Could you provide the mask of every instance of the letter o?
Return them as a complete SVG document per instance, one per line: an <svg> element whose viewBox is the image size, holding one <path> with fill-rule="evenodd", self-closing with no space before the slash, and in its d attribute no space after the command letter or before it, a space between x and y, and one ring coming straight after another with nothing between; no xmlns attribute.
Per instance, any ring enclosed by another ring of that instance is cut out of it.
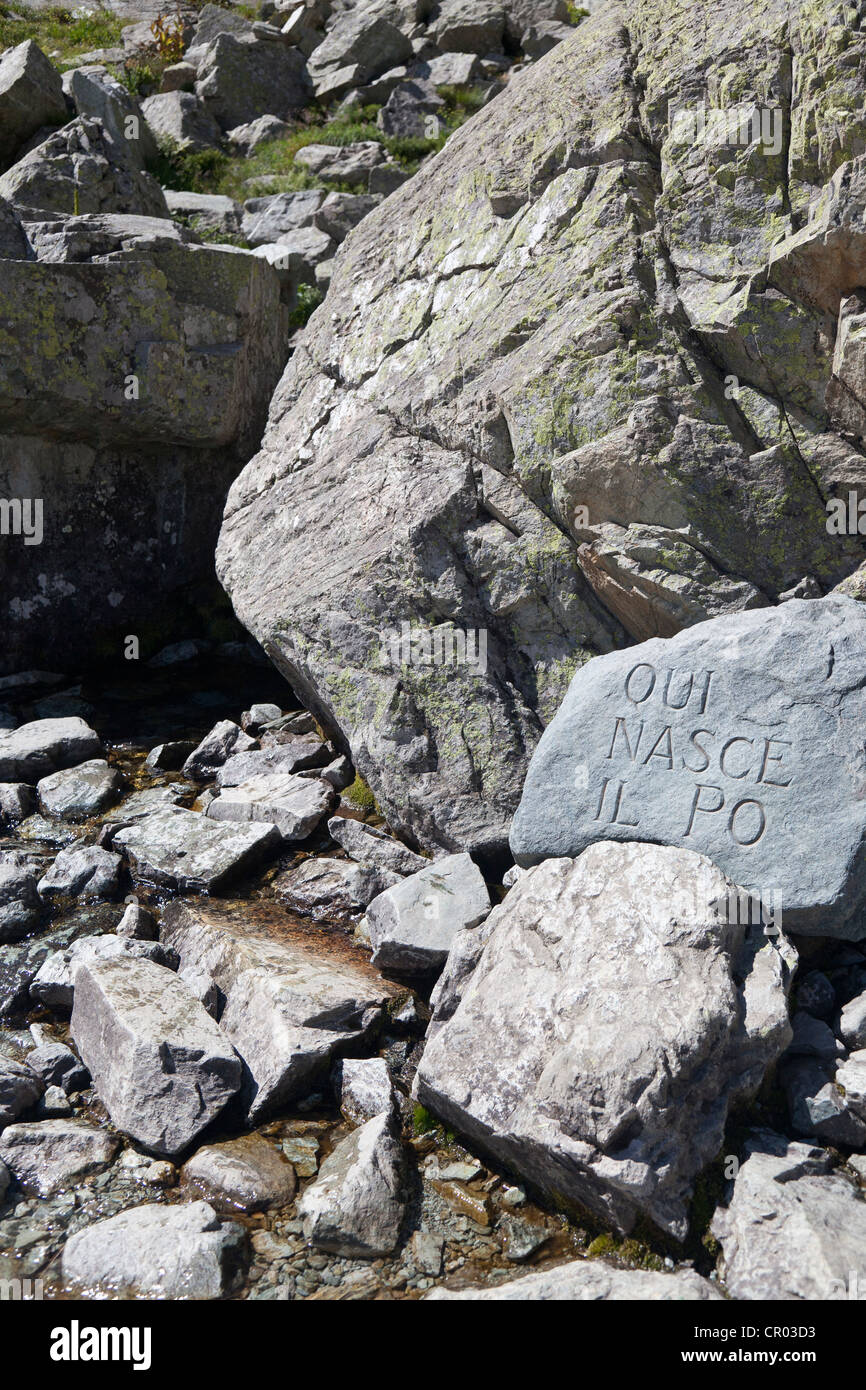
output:
<svg viewBox="0 0 866 1390"><path fill-rule="evenodd" d="M625 693L628 699L637 705L647 700L652 693L656 680L656 674L653 667L647 663L641 663L632 668L626 679L625 686ZM633 676L642 669L650 672L650 682L645 694L638 698L634 697L630 692L630 686Z"/></svg>
<svg viewBox="0 0 866 1390"><path fill-rule="evenodd" d="M756 843L763 835L766 825L766 819L762 804L756 800L746 799L738 802L732 809L728 824L728 828L732 838L739 846L748 847ZM739 838L736 829L736 819L738 812L749 805L757 808L760 820L759 827L756 834L749 838Z"/></svg>

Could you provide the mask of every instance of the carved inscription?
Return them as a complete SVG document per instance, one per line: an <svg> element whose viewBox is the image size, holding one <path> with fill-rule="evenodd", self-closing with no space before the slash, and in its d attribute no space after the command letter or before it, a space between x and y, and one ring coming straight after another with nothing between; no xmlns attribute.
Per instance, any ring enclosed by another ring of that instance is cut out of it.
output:
<svg viewBox="0 0 866 1390"><path fill-rule="evenodd" d="M693 672L677 668L659 669L641 662L630 670L624 681L622 713L615 716L606 758L611 768L602 775L594 818L598 823L640 826L640 804L628 779L631 768L649 768L663 777L688 778L694 785L690 806L685 815L681 833L686 840L710 817L719 817L733 843L744 849L758 844L765 834L773 807L773 799L793 783L793 743L778 736L722 727L712 718L712 686L715 673L711 670ZM678 711L680 717L672 721L666 711Z"/></svg>

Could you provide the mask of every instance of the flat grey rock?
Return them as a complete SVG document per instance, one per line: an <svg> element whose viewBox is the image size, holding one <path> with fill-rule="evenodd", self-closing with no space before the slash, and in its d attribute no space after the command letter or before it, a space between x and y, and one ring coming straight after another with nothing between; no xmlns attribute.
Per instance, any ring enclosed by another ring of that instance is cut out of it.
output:
<svg viewBox="0 0 866 1390"><path fill-rule="evenodd" d="M277 772L253 774L237 785L223 786L218 796L208 804L205 814L211 820L230 823L263 822L276 829L286 844L305 840L333 807L337 798L334 788L322 779Z"/></svg>
<svg viewBox="0 0 866 1390"><path fill-rule="evenodd" d="M273 1145L257 1132L220 1143L202 1146L184 1165L181 1174L181 1182L221 1209L234 1209L249 1213L286 1205L292 1201L297 1186L294 1170Z"/></svg>
<svg viewBox="0 0 866 1390"><path fill-rule="evenodd" d="M122 829L113 836L113 843L121 847L136 877L183 891L196 890L218 891L230 879L255 866L271 853L277 852L282 841L279 830L271 823L243 825L219 822L191 811L166 809L150 815L136 825Z"/></svg>
<svg viewBox="0 0 866 1390"><path fill-rule="evenodd" d="M229 196L182 191L165 190L166 203L172 216L186 220L196 229L227 235L236 235L240 232L241 212L240 206Z"/></svg>
<svg viewBox="0 0 866 1390"><path fill-rule="evenodd" d="M748 1301L848 1299L851 1271L862 1271L862 1253L866 1239L866 1206L855 1184L840 1174L828 1172L832 1159L826 1151L765 1131L756 1131L746 1144L745 1160L740 1166L728 1204L717 1209L710 1230L723 1247L720 1272L731 1298Z"/></svg>
<svg viewBox="0 0 866 1390"><path fill-rule="evenodd" d="M705 858L682 849L608 842L589 847L579 859L551 859L525 873L481 927L459 934L434 997L435 1013L413 1089L417 1099L451 1128L477 1143L556 1202L588 1210L606 1226L629 1231L640 1213L680 1240L685 1236L693 1181L721 1146L729 1105L751 1096L791 1038L786 996L796 956L788 944L719 917L729 881Z"/></svg>
<svg viewBox="0 0 866 1390"><path fill-rule="evenodd" d="M145 959L128 955L119 959L83 962L76 971L74 1004L70 1029L80 1056L90 1070L97 1093L116 1126L149 1150L167 1158L181 1153L222 1111L241 1086L241 1062L228 1039L176 974Z"/></svg>
<svg viewBox="0 0 866 1390"><path fill-rule="evenodd" d="M188 784L176 783L166 785L146 787L133 793L118 804L114 810L102 818L105 824L120 827L137 822L159 810L179 805L189 788Z"/></svg>
<svg viewBox="0 0 866 1390"><path fill-rule="evenodd" d="M102 746L98 736L80 716L39 720L24 724L11 731L0 731L0 781L7 782L14 781L35 784L39 779L56 770L75 766L102 753Z"/></svg>
<svg viewBox="0 0 866 1390"><path fill-rule="evenodd" d="M472 1286L456 1290L440 1287L427 1294L425 1301L639 1301L721 1301L724 1295L713 1283L690 1270L666 1273L619 1268L602 1259L584 1260L573 1261L492 1286Z"/></svg>
<svg viewBox="0 0 866 1390"><path fill-rule="evenodd" d="M327 745L315 736L290 736L277 743L254 751L233 753L217 771L215 779L218 787L238 786L252 776L277 772L288 774L323 767L331 759L331 753Z"/></svg>
<svg viewBox="0 0 866 1390"><path fill-rule="evenodd" d="M515 858L522 866L560 855L575 856L595 840L644 840L681 846L708 855L737 885L758 891L781 912L784 930L857 939L866 934L866 918L858 913L866 895L866 802L862 796L866 767L863 750L849 732L866 718L866 691L863 686L866 610L854 600L832 596L814 601L793 600L776 609L748 612L704 622L668 640L657 639L589 662L574 677L562 705L533 756L509 840Z"/></svg>
<svg viewBox="0 0 866 1390"><path fill-rule="evenodd" d="M124 785L123 775L103 759L92 759L70 768L49 774L38 782L37 791L42 812L47 815L77 819L84 819L105 809L117 800Z"/></svg>
<svg viewBox="0 0 866 1390"><path fill-rule="evenodd" d="M391 1254L398 1242L406 1202L405 1179L405 1158L390 1115L380 1113L338 1143L322 1165L316 1178L304 1191L297 1204L297 1214L302 1221L305 1237L315 1247L351 1258L374 1258Z"/></svg>
<svg viewBox="0 0 866 1390"><path fill-rule="evenodd" d="M161 924L162 942L180 955L180 976L212 982L225 1002L220 1018L221 1029L237 1050L247 1067L244 1097L254 1120L303 1095L326 1075L333 1058L362 1044L382 1021L385 1004L400 992L380 978L358 951L332 935L312 934L308 926L294 927L284 910L260 904L195 904L175 902L166 909Z"/></svg>
<svg viewBox="0 0 866 1390"><path fill-rule="evenodd" d="M246 1238L241 1228L233 1223L221 1223L213 1208L206 1202L200 1201L179 1205L146 1204L93 1224L69 1238L62 1253L62 1277L70 1284L89 1291L131 1292L144 1297L168 1299L217 1299L231 1291L244 1267L246 1258Z"/></svg>
<svg viewBox="0 0 866 1390"><path fill-rule="evenodd" d="M8 1126L0 1136L0 1158L17 1180L26 1194L45 1198L65 1189L86 1177L102 1171L111 1164L120 1142L101 1129L80 1120L48 1119L32 1123L18 1123Z"/></svg>
<svg viewBox="0 0 866 1390"><path fill-rule="evenodd" d="M30 995L32 1000L53 1010L72 1011L76 976L81 963L133 958L149 960L172 969L177 960L159 941L131 939L125 936L107 934L80 937L64 949L52 952L43 962L30 983Z"/></svg>
<svg viewBox="0 0 866 1390"><path fill-rule="evenodd" d="M470 856L466 853L441 857L382 893L368 905L366 917L371 943L374 949L373 964L381 968L407 972L422 972L443 966L456 935L463 930L477 926L490 911L490 897L482 875Z"/></svg>
<svg viewBox="0 0 866 1390"><path fill-rule="evenodd" d="M351 818L335 816L328 820L328 833L352 858L360 862L393 872L405 877L428 867L431 861L409 849L398 840L377 828Z"/></svg>

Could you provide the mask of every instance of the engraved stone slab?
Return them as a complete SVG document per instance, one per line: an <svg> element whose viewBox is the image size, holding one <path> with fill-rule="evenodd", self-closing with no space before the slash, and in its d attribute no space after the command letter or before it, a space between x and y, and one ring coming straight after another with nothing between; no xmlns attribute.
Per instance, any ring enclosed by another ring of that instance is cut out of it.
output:
<svg viewBox="0 0 866 1390"><path fill-rule="evenodd" d="M558 712L535 750L511 833L511 848L517 863L525 867L549 857L574 856L597 840L644 841L690 848L711 858L735 883L758 894L785 931L857 939L866 934L866 607L834 594L818 601L792 600L778 607L720 617L694 626L668 640L658 639L592 660L578 671Z"/></svg>

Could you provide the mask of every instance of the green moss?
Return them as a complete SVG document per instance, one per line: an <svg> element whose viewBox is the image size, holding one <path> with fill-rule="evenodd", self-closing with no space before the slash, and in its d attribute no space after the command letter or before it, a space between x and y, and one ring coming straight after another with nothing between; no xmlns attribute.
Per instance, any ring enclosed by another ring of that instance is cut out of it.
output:
<svg viewBox="0 0 866 1390"><path fill-rule="evenodd" d="M109 10L100 6L93 6L93 13L88 15L74 14L72 8L57 7L36 11L25 5L16 3L12 5L1 3L0 8L0 49L16 45L28 39L34 40L52 60L64 65L69 63L75 55L94 49L119 45L123 21Z"/></svg>
<svg viewBox="0 0 866 1390"><path fill-rule="evenodd" d="M414 1104L412 1116L412 1125L415 1136L419 1136L431 1132L437 1128L437 1122L427 1109L422 1104Z"/></svg>
<svg viewBox="0 0 866 1390"><path fill-rule="evenodd" d="M587 1250L587 1257L592 1259L609 1256L616 1253L618 1246L616 1238L610 1232L597 1237L592 1241Z"/></svg>
<svg viewBox="0 0 866 1390"><path fill-rule="evenodd" d="M373 792L360 773L356 773L353 783L342 793L352 806L366 813L378 813L378 807Z"/></svg>

